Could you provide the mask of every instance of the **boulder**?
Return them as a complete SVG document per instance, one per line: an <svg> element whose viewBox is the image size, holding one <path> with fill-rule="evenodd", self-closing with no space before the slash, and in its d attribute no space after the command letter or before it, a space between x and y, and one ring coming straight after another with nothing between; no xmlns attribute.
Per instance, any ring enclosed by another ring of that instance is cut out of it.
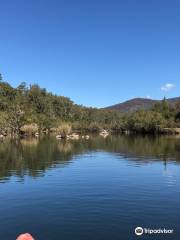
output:
<svg viewBox="0 0 180 240"><path fill-rule="evenodd" d="M85 138L88 139L91 137L88 135L86 135Z"/></svg>
<svg viewBox="0 0 180 240"><path fill-rule="evenodd" d="M62 136L60 135L56 135L56 139L62 139Z"/></svg>
<svg viewBox="0 0 180 240"><path fill-rule="evenodd" d="M78 140L79 139L79 135L75 133L71 133L73 134L69 135L69 138L73 140Z"/></svg>
<svg viewBox="0 0 180 240"><path fill-rule="evenodd" d="M100 132L100 136L107 137L109 134L110 133L106 130L104 129Z"/></svg>

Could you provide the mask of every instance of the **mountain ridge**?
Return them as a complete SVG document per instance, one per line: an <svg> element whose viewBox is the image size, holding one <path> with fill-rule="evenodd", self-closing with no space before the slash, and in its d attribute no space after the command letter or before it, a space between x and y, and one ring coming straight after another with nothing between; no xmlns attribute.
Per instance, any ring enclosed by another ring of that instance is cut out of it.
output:
<svg viewBox="0 0 180 240"><path fill-rule="evenodd" d="M122 113L134 112L138 110L148 110L152 108L156 103L159 103L163 100L157 100L145 98L136 97L138 98L134 98L121 103L120 103L106 107L103 109L115 110ZM180 103L180 97L174 97L176 98L172 98L166 99L168 103L172 106L176 105L179 101Z"/></svg>

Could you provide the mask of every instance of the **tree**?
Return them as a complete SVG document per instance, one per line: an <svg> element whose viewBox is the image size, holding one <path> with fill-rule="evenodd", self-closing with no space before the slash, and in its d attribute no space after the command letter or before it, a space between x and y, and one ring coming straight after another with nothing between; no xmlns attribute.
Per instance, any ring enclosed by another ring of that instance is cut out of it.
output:
<svg viewBox="0 0 180 240"><path fill-rule="evenodd" d="M167 119L169 116L169 112L170 108L169 110L169 105L166 98L164 97L163 101L162 99L162 105L161 103L162 109L162 113Z"/></svg>
<svg viewBox="0 0 180 240"><path fill-rule="evenodd" d="M164 128L165 124L165 119L164 119L162 114L157 112L151 111L138 111L135 113L130 115L127 119L127 125L126 125L128 129L137 132L142 132L146 133L147 132L154 133L159 132Z"/></svg>
<svg viewBox="0 0 180 240"><path fill-rule="evenodd" d="M19 105L12 104L8 110L8 125L11 131L11 134L14 135L18 135L20 134L20 130L21 128L24 124L25 123L24 118L25 113L24 112Z"/></svg>
<svg viewBox="0 0 180 240"><path fill-rule="evenodd" d="M8 123L7 125L8 119L8 115L4 112L0 112L0 134L1 134L5 135L3 134L7 132Z"/></svg>
<svg viewBox="0 0 180 240"><path fill-rule="evenodd" d="M35 84L28 87L23 81L16 89L6 82L0 80L0 122L3 127L8 126L13 134L20 134L20 130L23 125L34 124L38 124L38 129L42 131L50 130L50 128L55 128L63 123L72 125L74 129L83 130L99 131L100 129L105 128L115 130L130 130L136 132L152 132L150 133L160 132L165 127L172 127L179 126L180 120L180 103L173 109L165 98L160 102L154 106L153 110L139 111L129 114L122 115L116 111L108 110L104 109L90 108L75 104L69 98L55 95L49 92Z"/></svg>
<svg viewBox="0 0 180 240"><path fill-rule="evenodd" d="M4 81L3 80L2 74L0 72L0 82Z"/></svg>
<svg viewBox="0 0 180 240"><path fill-rule="evenodd" d="M24 95L28 90L28 89L25 82L22 82L17 88L17 89L20 93Z"/></svg>

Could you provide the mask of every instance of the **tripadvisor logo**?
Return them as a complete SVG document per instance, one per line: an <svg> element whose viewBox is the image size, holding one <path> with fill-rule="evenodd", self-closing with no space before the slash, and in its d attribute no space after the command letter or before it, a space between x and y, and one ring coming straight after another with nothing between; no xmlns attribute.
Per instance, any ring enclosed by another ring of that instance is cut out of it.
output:
<svg viewBox="0 0 180 240"><path fill-rule="evenodd" d="M136 227L135 230L135 234L139 236L143 234L143 228L141 227Z"/></svg>
<svg viewBox="0 0 180 240"><path fill-rule="evenodd" d="M148 228L136 227L135 230L135 234L139 236L141 236L143 234L171 234L175 231L172 229L161 228L157 229L152 229Z"/></svg>

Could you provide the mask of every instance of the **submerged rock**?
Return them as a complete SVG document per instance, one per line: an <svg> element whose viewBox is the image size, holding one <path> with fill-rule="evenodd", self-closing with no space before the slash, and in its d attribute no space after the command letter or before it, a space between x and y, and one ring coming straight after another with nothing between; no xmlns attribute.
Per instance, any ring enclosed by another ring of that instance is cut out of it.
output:
<svg viewBox="0 0 180 240"><path fill-rule="evenodd" d="M70 140L68 139L73 140L77 140L81 137L77 134L75 133L71 133L73 134L62 136L64 135L56 135L56 139L65 139Z"/></svg>
<svg viewBox="0 0 180 240"><path fill-rule="evenodd" d="M75 133L70 134L72 135L68 135L69 139L76 140L80 139L79 138L79 135Z"/></svg>
<svg viewBox="0 0 180 240"><path fill-rule="evenodd" d="M103 136L104 138L108 136L109 134L110 133L106 130L104 129L100 132L100 136Z"/></svg>

